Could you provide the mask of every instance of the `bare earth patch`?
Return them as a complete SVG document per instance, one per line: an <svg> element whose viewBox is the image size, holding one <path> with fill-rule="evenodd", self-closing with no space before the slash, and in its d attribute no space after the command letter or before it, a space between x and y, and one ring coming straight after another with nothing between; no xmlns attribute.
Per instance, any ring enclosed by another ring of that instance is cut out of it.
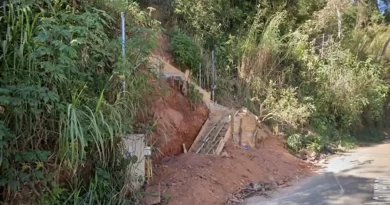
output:
<svg viewBox="0 0 390 205"><path fill-rule="evenodd" d="M158 164L154 167L155 175L146 191L155 189L155 187L160 185L161 194L170 197L168 204L203 204L224 204L230 193L234 193L238 189L251 183L275 181L278 184L284 184L290 181L296 180L310 174L312 169L309 165L293 156L284 148L282 139L268 138L256 149L245 150L229 140L226 144L224 156L202 155L197 155L190 153L174 157L165 158Z"/></svg>

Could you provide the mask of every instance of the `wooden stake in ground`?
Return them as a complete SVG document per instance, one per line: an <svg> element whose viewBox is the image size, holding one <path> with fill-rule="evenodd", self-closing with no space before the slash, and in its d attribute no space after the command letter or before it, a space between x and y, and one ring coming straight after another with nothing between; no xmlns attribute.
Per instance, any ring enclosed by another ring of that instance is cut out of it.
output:
<svg viewBox="0 0 390 205"><path fill-rule="evenodd" d="M202 87L202 72L201 71L202 65L200 62L199 67L199 86Z"/></svg>
<svg viewBox="0 0 390 205"><path fill-rule="evenodd" d="M181 145L183 146L183 149L184 153L187 153L187 150L185 144Z"/></svg>
<svg viewBox="0 0 390 205"><path fill-rule="evenodd" d="M215 97L216 81L216 73L215 68L214 55L214 51L212 51L212 89L211 87L212 93L212 101L215 102Z"/></svg>
<svg viewBox="0 0 390 205"><path fill-rule="evenodd" d="M255 130L253 135L255 143L255 147L257 147L258 141L259 141L257 137L257 135L258 129L256 125Z"/></svg>
<svg viewBox="0 0 390 205"><path fill-rule="evenodd" d="M234 139L234 122L235 116L233 113L231 116L231 138Z"/></svg>
<svg viewBox="0 0 390 205"><path fill-rule="evenodd" d="M240 120L239 135L239 145L241 145L242 135L242 129L243 119L241 116Z"/></svg>
<svg viewBox="0 0 390 205"><path fill-rule="evenodd" d="M183 85L184 83L182 90L183 94L186 96L187 96L189 87L190 72L191 71L187 70L185 72L184 80Z"/></svg>

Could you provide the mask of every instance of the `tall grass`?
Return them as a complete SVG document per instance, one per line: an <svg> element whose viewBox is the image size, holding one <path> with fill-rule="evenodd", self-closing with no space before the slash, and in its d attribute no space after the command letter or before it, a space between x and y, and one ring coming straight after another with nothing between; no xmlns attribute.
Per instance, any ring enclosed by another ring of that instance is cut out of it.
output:
<svg viewBox="0 0 390 205"><path fill-rule="evenodd" d="M120 148L121 138L125 133L131 133L136 114L142 110L142 98L148 89L147 75L138 71L147 59L149 52L155 44L153 31L157 30L156 24L134 4L128 12L129 16L140 16L139 20L128 25L133 37L127 41L127 57L123 60L118 35L111 30L117 26L118 11L108 13L96 7L104 5L98 3L94 5L83 2L75 8L63 1L44 1L39 3L24 1L6 1L2 8L4 15L0 20L1 29L0 34L1 49L0 82L0 126L1 168L0 185L5 191L0 195L5 203L18 203L18 200L28 200L45 204L118 204L116 197L124 185L124 170L129 162L124 159ZM127 92L121 92L121 82L117 74L123 72L129 76L126 80ZM33 190L39 194L33 197L20 195L21 188ZM92 175L96 175L94 180L87 179ZM127 203L131 199L123 199ZM137 23L140 28L134 28ZM144 33L149 33L145 38Z"/></svg>

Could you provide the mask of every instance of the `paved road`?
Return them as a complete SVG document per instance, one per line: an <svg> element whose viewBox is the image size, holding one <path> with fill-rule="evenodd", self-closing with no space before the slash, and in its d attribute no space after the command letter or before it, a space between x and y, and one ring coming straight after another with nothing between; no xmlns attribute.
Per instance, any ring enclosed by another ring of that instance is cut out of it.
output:
<svg viewBox="0 0 390 205"><path fill-rule="evenodd" d="M341 156L330 159L328 165L318 174L298 182L294 186L271 193L272 198L268 199L261 197L256 197L248 199L246 204L251 205L337 205L371 205L390 204L390 142L384 142L383 144L360 148L345 154Z"/></svg>

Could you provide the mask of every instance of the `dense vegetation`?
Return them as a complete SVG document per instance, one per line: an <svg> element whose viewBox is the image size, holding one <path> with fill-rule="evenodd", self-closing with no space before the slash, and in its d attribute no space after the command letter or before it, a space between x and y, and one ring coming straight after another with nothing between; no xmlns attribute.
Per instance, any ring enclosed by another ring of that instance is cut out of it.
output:
<svg viewBox="0 0 390 205"><path fill-rule="evenodd" d="M153 20L134 3L125 4L119 1L7 1L1 5L0 30L1 53L0 82L0 199L3 203L24 204L122 204L137 203L137 198L132 191L131 187L125 186L126 168L133 160L124 158L120 147L122 135L132 132L136 114L142 110L142 97L148 90L147 84L148 76L138 71L157 42L153 39L157 23ZM122 58L119 11L127 9L127 32L132 38L126 42L126 57ZM125 74L125 92L121 91L123 81L119 78L119 74Z"/></svg>
<svg viewBox="0 0 390 205"><path fill-rule="evenodd" d="M136 114L142 111L142 98L148 91L148 72L140 72L156 42L155 37L160 29L159 22L149 17L154 10L146 7L155 4L159 5L163 23L169 36L172 53L179 66L191 68L196 79L201 65L203 86L211 89L211 53L215 52L215 67L217 71L217 100L222 102L231 100L246 106L263 121L274 126L274 131L282 131L289 136L287 142L293 152L308 147L315 151L321 151L326 144L338 145L351 140L365 128L377 130L386 126L389 98L389 28L390 12L386 8L387 1L363 0L356 1L344 0L266 0L262 1L248 0L235 1L221 0L184 0L148 1L100 0L78 1L73 0L15 1L9 0L0 5L0 52L0 201L7 203L70 204L139 204L138 198L125 183L125 167L132 163L132 159L124 159L121 150L121 139L125 134L133 132ZM127 26L126 57L121 56L120 25L119 12L126 10ZM194 105L200 102L201 95L191 88L189 97ZM121 73L127 76L123 81L120 77ZM127 88L122 92L123 82ZM138 4L145 6L142 10Z"/></svg>
<svg viewBox="0 0 390 205"><path fill-rule="evenodd" d="M273 125L276 130L283 131L292 136L288 141L288 145L293 151L309 146L319 152L326 143L336 145L348 141L352 141L357 134L363 134L362 130L377 130L385 126L385 114L387 110L389 82L389 55L387 49L389 38L387 1L365 0L354 1L344 0L322 0L318 1L304 0L290 1L280 0L264 1L176 0L172 2L173 8L169 13L175 21L174 32L181 32L191 36L202 49L202 63L210 68L210 51L216 51L217 93L221 102L231 99L238 99L239 104L245 105L252 111L258 115L260 119ZM210 74L205 76L207 82ZM367 136L373 135L365 132ZM205 86L211 88L210 84Z"/></svg>

